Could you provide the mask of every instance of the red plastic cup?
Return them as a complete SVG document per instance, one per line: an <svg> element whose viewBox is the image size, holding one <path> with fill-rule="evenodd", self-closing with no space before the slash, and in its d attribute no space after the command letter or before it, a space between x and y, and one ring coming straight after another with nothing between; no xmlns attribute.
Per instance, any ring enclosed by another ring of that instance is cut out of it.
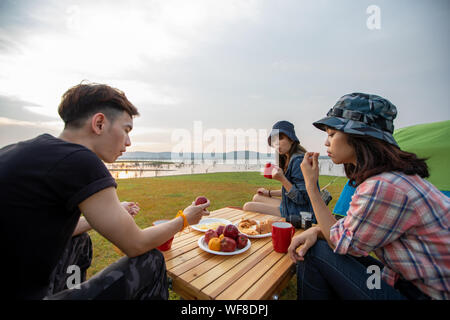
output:
<svg viewBox="0 0 450 320"><path fill-rule="evenodd" d="M287 222L274 222L271 229L272 235L272 242L274 250L279 253L286 253L291 242L293 236L295 232L295 229L293 225Z"/></svg>
<svg viewBox="0 0 450 320"><path fill-rule="evenodd" d="M161 251L166 251L170 249L171 247L172 242L174 238L173 236L172 238L167 241L156 248L159 249ZM154 221L153 224L155 226L159 224L161 224L169 221L171 220L156 220L158 221Z"/></svg>
<svg viewBox="0 0 450 320"><path fill-rule="evenodd" d="M268 163L266 163L264 170L264 176L265 178L272 179L272 171L274 167L270 162Z"/></svg>

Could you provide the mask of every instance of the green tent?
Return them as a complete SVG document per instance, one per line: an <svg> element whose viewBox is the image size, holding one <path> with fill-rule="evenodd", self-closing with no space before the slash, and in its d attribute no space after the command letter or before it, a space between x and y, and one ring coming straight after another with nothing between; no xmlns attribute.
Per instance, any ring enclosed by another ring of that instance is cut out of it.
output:
<svg viewBox="0 0 450 320"><path fill-rule="evenodd" d="M445 121L411 126L395 130L393 135L396 141L402 150L414 153L421 158L426 158L427 163L430 175L427 179L447 196L450 197L450 120ZM333 210L333 213L345 216L349 207L355 188L351 187L347 182Z"/></svg>
<svg viewBox="0 0 450 320"><path fill-rule="evenodd" d="M424 158L428 158L427 162L429 169L430 177L426 179L436 186L439 190L446 191L450 191L450 120L437 122L412 126L399 129L394 132L394 137L402 150L414 153L419 157Z"/></svg>

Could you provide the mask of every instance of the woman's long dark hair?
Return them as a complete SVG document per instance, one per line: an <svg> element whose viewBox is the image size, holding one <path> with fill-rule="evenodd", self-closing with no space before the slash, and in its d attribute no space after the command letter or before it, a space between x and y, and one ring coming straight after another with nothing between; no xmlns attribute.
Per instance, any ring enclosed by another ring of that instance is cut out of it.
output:
<svg viewBox="0 0 450 320"><path fill-rule="evenodd" d="M303 146L302 147L298 141L293 141L293 143L288 153L289 155L289 160L291 159L293 154L304 154L307 152L305 148ZM278 159L278 166L283 169L285 173L287 169L289 164L287 155L281 155L276 152L276 155ZM279 138L282 139L286 138L292 141L288 136L283 133L279 133Z"/></svg>
<svg viewBox="0 0 450 320"><path fill-rule="evenodd" d="M347 143L354 148L357 160L356 165L352 164L344 164L345 172L350 181L350 184L356 187L368 178L375 175L385 172L396 171L409 175L418 175L423 178L429 177L428 167L425 161L427 159L418 158L416 154L404 151L382 140L372 137L349 134L347 134Z"/></svg>

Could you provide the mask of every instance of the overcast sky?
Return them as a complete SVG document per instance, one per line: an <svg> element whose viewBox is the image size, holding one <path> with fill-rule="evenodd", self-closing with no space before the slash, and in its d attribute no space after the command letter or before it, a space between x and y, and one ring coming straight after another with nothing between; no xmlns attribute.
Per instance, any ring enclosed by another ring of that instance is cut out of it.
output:
<svg viewBox="0 0 450 320"><path fill-rule="evenodd" d="M0 0L0 147L46 132L58 136L63 126L56 110L62 95L68 88L85 80L112 85L124 91L131 102L137 106L141 114L135 121L130 151L171 151L177 143L174 139L174 132L190 132L194 138L194 121L200 121L203 133L225 133L225 129L269 130L277 120L288 120L294 123L300 141L307 149L325 154L325 134L312 126L312 122L322 118L341 95L353 92L363 92L381 95L397 106L399 114L395 122L395 128L450 119L449 97L450 81L450 0L401 0L391 1L371 0L280 0L250 1L240 0L120 1ZM370 5L376 5L380 12L367 10Z"/></svg>

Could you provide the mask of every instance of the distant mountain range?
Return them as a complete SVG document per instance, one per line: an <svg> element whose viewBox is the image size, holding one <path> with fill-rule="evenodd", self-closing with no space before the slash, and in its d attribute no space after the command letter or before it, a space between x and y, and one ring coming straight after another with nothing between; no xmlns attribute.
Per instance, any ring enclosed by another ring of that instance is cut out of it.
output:
<svg viewBox="0 0 450 320"><path fill-rule="evenodd" d="M225 153L217 153L213 154L209 153L186 153L182 154L169 152L144 152L138 151L136 152L127 152L121 156L118 160L183 160L225 160L223 159L232 160L240 160L251 159L270 160L275 158L275 154L269 153L262 153L251 151L237 151ZM326 156L320 156L320 158L329 158Z"/></svg>
<svg viewBox="0 0 450 320"><path fill-rule="evenodd" d="M257 159L266 160L274 158L274 154L263 154L258 152L250 151L239 151L224 153L184 153L160 152L139 152L127 152L121 156L118 160L185 160L217 160L230 159L228 160L237 159Z"/></svg>

